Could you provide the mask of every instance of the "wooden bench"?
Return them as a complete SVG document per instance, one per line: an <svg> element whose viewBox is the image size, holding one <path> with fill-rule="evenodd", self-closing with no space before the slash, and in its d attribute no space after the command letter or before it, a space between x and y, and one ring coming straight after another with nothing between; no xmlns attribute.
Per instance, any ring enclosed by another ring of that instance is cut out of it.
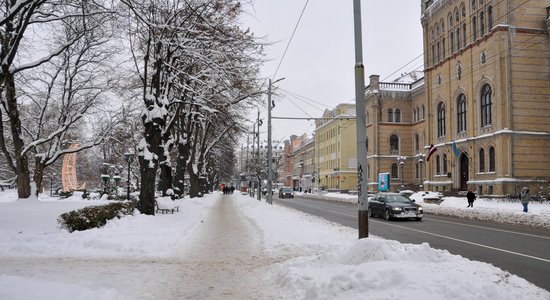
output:
<svg viewBox="0 0 550 300"><path fill-rule="evenodd" d="M158 197L160 198L156 198L155 202L156 206L156 212L166 213L170 212L173 214L175 210L179 212L179 208L180 202L171 200L170 197Z"/></svg>

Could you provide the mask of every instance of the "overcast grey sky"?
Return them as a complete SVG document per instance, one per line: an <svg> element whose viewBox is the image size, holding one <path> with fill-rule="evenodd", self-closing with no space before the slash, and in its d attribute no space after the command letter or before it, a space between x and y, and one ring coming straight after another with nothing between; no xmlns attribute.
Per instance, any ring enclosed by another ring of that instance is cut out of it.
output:
<svg viewBox="0 0 550 300"><path fill-rule="evenodd" d="M354 68L355 62L353 16L353 0L310 0L282 63L274 79L286 78L277 84L281 89L279 95L273 97L277 105L272 112L272 116L287 117L321 117L324 109L333 108L339 103L354 102ZM362 1L363 60L365 67L366 85L371 74L381 75L381 80L390 80L402 73L422 68L423 58L418 58L422 53L422 29L420 21L420 0L389 0L385 1ZM251 15L243 19L244 26L249 26L257 36L266 36L266 41L275 43L266 49L267 57L270 61L266 62L262 70L264 76L272 78L280 62L306 1L307 0L253 0L253 8L247 8ZM288 139L290 135L312 134L314 128L314 121L301 121L273 120L273 139ZM267 114L264 110L262 114L264 121L261 130L262 140L267 139ZM411 61L412 63L400 70ZM300 96L311 100L304 100Z"/></svg>

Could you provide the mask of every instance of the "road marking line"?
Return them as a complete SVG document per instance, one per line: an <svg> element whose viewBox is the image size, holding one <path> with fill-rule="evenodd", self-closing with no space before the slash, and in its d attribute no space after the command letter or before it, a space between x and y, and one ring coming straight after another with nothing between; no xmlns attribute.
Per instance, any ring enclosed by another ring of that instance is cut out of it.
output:
<svg viewBox="0 0 550 300"><path fill-rule="evenodd" d="M429 218L430 221L445 223L449 224L453 224L470 227L483 229L496 231L508 233L512 233L513 234L526 236L550 240L550 237L548 237L537 235L524 233L516 232L508 230L497 229L486 227L475 225L464 224L456 222L447 221L432 219L434 218Z"/></svg>
<svg viewBox="0 0 550 300"><path fill-rule="evenodd" d="M442 235L428 232L420 230L409 228L385 222L375 221L381 223L396 227L413 231L430 235L447 239L468 244L497 251L525 257L545 262L550 263L550 260L516 252L502 249L485 245L472 242L460 239L449 237Z"/></svg>

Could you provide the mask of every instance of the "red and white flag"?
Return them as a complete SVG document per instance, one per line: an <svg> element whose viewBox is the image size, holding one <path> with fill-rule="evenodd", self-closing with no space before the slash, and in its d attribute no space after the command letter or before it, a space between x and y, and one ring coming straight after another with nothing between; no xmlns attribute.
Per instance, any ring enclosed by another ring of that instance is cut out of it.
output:
<svg viewBox="0 0 550 300"><path fill-rule="evenodd" d="M432 143L429 149L426 161L430 161L429 160L433 153L434 153L438 150L437 149Z"/></svg>

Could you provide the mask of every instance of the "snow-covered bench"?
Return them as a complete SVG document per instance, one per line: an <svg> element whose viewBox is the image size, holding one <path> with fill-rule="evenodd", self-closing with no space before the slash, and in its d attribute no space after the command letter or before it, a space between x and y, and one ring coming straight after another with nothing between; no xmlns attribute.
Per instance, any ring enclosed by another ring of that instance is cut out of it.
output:
<svg viewBox="0 0 550 300"><path fill-rule="evenodd" d="M169 197L159 197L158 199L157 197L155 201L156 205L156 212L167 213L169 212L174 213L174 211L179 211L180 201L174 201Z"/></svg>

